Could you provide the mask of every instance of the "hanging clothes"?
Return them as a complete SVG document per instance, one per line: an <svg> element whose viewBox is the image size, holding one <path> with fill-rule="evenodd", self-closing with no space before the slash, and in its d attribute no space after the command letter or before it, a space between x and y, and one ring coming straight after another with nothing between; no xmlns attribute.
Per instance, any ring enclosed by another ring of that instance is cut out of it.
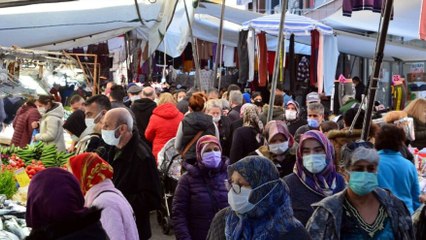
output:
<svg viewBox="0 0 426 240"><path fill-rule="evenodd" d="M419 38L422 40L426 40L426 0L422 0L420 16L419 33Z"/></svg>
<svg viewBox="0 0 426 240"><path fill-rule="evenodd" d="M299 82L308 83L310 79L310 63L307 57L303 56L301 60L298 65L297 72L297 81Z"/></svg>
<svg viewBox="0 0 426 240"><path fill-rule="evenodd" d="M310 68L310 86L315 87L315 86L317 82L317 67L318 61L319 41L319 31L315 30L312 30L311 33L311 49Z"/></svg>
<svg viewBox="0 0 426 240"><path fill-rule="evenodd" d="M255 36L253 31L249 31L247 39L247 44L249 63L249 71L248 82L252 82L254 80L255 64Z"/></svg>
<svg viewBox="0 0 426 240"><path fill-rule="evenodd" d="M204 60L207 61L208 61L213 54L212 47L212 43L205 41L201 40L197 40L197 42L196 43L199 56L200 61Z"/></svg>
<svg viewBox="0 0 426 240"><path fill-rule="evenodd" d="M317 83L318 93L322 93L323 92L324 74L324 51L324 38L323 34L320 33L319 38L318 58L317 65Z"/></svg>
<svg viewBox="0 0 426 240"><path fill-rule="evenodd" d="M338 61L339 53L337 45L337 37L333 35L329 36L324 36L324 43L323 52L327 54L323 54L323 61L326 65L326 67L324 67L324 75L323 73L324 79L324 92L326 96L330 96L332 95L332 91L334 84L334 79L336 79L336 72Z"/></svg>
<svg viewBox="0 0 426 240"><path fill-rule="evenodd" d="M226 46L226 44L223 48L223 66L226 67L234 67L236 66L234 56L235 49L234 47Z"/></svg>
<svg viewBox="0 0 426 240"><path fill-rule="evenodd" d="M246 83L248 79L249 63L248 53L247 44L248 31L241 31L239 34L238 47L237 49L238 51L239 72L239 76L238 83L242 84Z"/></svg>
<svg viewBox="0 0 426 240"><path fill-rule="evenodd" d="M357 11L368 10L378 13L382 13L382 8L385 6L386 0L343 0L342 8L343 12L343 16L351 17L353 11ZM393 11L392 9L391 19L393 19Z"/></svg>
<svg viewBox="0 0 426 240"><path fill-rule="evenodd" d="M266 87L268 83L267 61L267 49L266 34L267 33L264 32L257 34L257 40L258 60L258 77L259 87Z"/></svg>
<svg viewBox="0 0 426 240"><path fill-rule="evenodd" d="M273 51L268 51L267 54L268 56L267 57L268 71L269 75L272 75L274 70L275 52Z"/></svg>
<svg viewBox="0 0 426 240"><path fill-rule="evenodd" d="M296 79L296 67L295 49L295 35L293 34L291 34L290 39L289 49L288 64L289 62L288 66L290 77L290 90L294 90L295 83Z"/></svg>

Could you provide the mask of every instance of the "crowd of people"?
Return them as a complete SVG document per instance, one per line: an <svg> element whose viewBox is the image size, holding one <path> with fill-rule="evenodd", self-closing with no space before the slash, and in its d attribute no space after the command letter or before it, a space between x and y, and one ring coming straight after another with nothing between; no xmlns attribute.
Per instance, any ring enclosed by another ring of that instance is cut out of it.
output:
<svg viewBox="0 0 426 240"><path fill-rule="evenodd" d="M73 111L64 124L64 107L50 96L40 96L37 100L30 99L19 109L14 122L15 131L12 141L16 146L24 146L34 140L55 144L59 150L65 150L64 130L70 134L73 142L69 150L77 154L69 160L69 171L54 168L42 171L32 179L28 194L27 224L33 229L29 239L55 239L71 235L75 239L147 239L151 237L150 212L161 208L163 192L158 170L161 150L169 140L174 139L174 147L182 160L182 174L175 189L171 206L171 218L176 239L422 239L426 238L426 211L422 204L426 196L421 194L418 171L408 147L426 148L426 99L415 99L404 109L405 115L414 119L415 139L408 139L406 129L394 124L393 119L382 125L372 124L368 141L359 141L364 113L356 103L343 111L341 117L333 116L321 102L321 97L317 92L308 93L305 102L298 102L288 94L277 93L273 106L268 106L259 92L242 93L239 86L231 85L223 93L215 89L200 91L193 89L188 91L160 92L150 86L140 86L133 83L126 87L110 84L105 93L85 99L77 94L70 101ZM269 107L274 109L271 122L266 120ZM420 212L420 217L412 219L412 215Z"/></svg>

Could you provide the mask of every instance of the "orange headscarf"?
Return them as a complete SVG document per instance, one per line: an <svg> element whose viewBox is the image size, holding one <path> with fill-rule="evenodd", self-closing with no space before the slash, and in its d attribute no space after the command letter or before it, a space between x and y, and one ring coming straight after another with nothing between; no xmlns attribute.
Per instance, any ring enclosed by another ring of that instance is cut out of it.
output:
<svg viewBox="0 0 426 240"><path fill-rule="evenodd" d="M73 174L79 181L81 189L84 195L90 188L106 179L112 179L113 175L113 167L95 153L90 152L86 152L72 157L69 160L69 166Z"/></svg>

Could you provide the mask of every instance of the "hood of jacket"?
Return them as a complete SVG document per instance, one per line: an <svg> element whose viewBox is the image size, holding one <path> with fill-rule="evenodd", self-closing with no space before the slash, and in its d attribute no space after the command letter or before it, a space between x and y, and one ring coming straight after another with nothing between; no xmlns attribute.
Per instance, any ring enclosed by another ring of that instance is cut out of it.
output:
<svg viewBox="0 0 426 240"><path fill-rule="evenodd" d="M191 127L198 131L207 129L212 125L214 124L211 116L206 114L202 112L193 112L188 114L187 114L184 119Z"/></svg>
<svg viewBox="0 0 426 240"><path fill-rule="evenodd" d="M45 118L49 116L50 117L56 117L62 119L64 116L64 109L61 103L55 103L55 105L50 110L45 113L42 117Z"/></svg>
<svg viewBox="0 0 426 240"><path fill-rule="evenodd" d="M158 106L153 110L153 114L165 119L172 119L176 117L180 112L174 104L170 103L166 103Z"/></svg>
<svg viewBox="0 0 426 240"><path fill-rule="evenodd" d="M141 98L143 99L139 99L134 102L133 101L132 108L136 111L144 111L148 109L152 109L156 107L157 106L155 102L150 99L146 98Z"/></svg>

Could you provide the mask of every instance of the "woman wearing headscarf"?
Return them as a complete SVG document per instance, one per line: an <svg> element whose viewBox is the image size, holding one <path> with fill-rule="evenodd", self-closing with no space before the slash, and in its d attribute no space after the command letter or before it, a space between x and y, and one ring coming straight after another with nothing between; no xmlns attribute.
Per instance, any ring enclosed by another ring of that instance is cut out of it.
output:
<svg viewBox="0 0 426 240"><path fill-rule="evenodd" d="M84 198L77 179L70 173L60 168L48 168L38 173L33 177L29 186L28 193L26 217L26 222L28 227L32 228L31 233L26 239L33 240L73 239L86 240L104 240L108 238L102 227L100 220L102 211L94 207L88 208L84 206Z"/></svg>
<svg viewBox="0 0 426 240"><path fill-rule="evenodd" d="M243 158L247 156L261 146L263 142L262 134L263 128L263 124L260 119L259 113L256 105L252 104L244 104L242 108L244 109L242 113L243 123L242 127L238 128L234 131L230 153L230 160L232 164Z"/></svg>
<svg viewBox="0 0 426 240"><path fill-rule="evenodd" d="M320 201L324 198L332 195L341 191L345 188L345 183L343 177L336 172L333 159L334 150L332 145L325 135L319 131L315 130L311 130L302 135L297 152L296 166L293 173L284 178L287 184L290 188L290 193L292 201L292 206L295 217L305 225L313 212L312 204Z"/></svg>
<svg viewBox="0 0 426 240"><path fill-rule="evenodd" d="M110 165L95 153L87 152L71 157L68 164L71 171L79 182L81 190L85 197L85 207L96 207L99 209L103 209L100 220L110 240L119 240L123 239L128 240L135 240L139 239L138 231L136 225L132 208L126 199L120 191L114 187L112 180L113 174L112 166Z"/></svg>
<svg viewBox="0 0 426 240"><path fill-rule="evenodd" d="M313 239L323 240L324 239L395 239L408 240L415 239L410 213L404 203L395 196L388 190L383 189L379 187L377 174L379 162L379 157L377 151L371 148L365 148L365 141L358 146L354 146L354 150L345 161L345 167L349 173L349 185L344 191L328 197L313 205L315 211L307 224L307 229Z"/></svg>
<svg viewBox="0 0 426 240"><path fill-rule="evenodd" d="M176 239L198 239L202 240L206 239L207 234L211 221L216 213L220 210L228 206L227 197L227 191L224 183L227 178L226 172L227 164L227 158L222 156L222 149L218 140L215 136L207 135L200 138L196 145L196 153L197 161L194 165L184 162L183 166L187 171L179 180L173 200L172 209L172 218Z"/></svg>
<svg viewBox="0 0 426 240"><path fill-rule="evenodd" d="M289 130L290 133L294 136L298 128L302 126L307 124L306 120L300 117L301 110L300 109L299 105L296 101L292 100L289 100L285 106L285 121Z"/></svg>
<svg viewBox="0 0 426 240"><path fill-rule="evenodd" d="M277 120L272 120L265 125L264 131L265 145L260 147L253 153L250 155L257 155L265 157L271 160L275 165L280 173L280 177L286 176L292 173L296 160L295 154L297 150L293 148L294 144L293 136L289 132L286 125L283 121Z"/></svg>
<svg viewBox="0 0 426 240"><path fill-rule="evenodd" d="M293 215L288 187L285 183L279 176L277 169L271 161L263 157L257 156L248 156L233 164L228 167L229 188L228 197L228 201L231 207L222 210L216 215L211 225L207 239L268 239L298 239L302 240L310 238L303 226Z"/></svg>

